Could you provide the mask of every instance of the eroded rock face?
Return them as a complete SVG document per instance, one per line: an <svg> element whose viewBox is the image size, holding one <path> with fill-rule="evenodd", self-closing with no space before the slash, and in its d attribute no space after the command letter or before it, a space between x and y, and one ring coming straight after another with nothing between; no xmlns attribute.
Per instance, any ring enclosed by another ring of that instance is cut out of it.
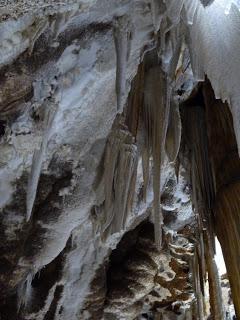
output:
<svg viewBox="0 0 240 320"><path fill-rule="evenodd" d="M194 245L190 243L184 236L173 236L172 241L167 241L165 246L160 255L154 243L153 232L153 226L149 224L143 224L138 227L138 233L135 237L135 243L133 247L126 250L126 243L132 243L125 239L126 234L112 254L110 258L110 266L107 273L107 281L108 289L104 312L104 319L133 319L137 317L141 314L147 314L154 317L167 313L167 310L180 315L186 313L186 309L190 310L193 296L192 293L191 279L189 279L189 262L193 254ZM180 310L183 305L185 310ZM122 250L120 246L124 246ZM118 255L120 250L120 256Z"/></svg>
<svg viewBox="0 0 240 320"><path fill-rule="evenodd" d="M176 318L179 316L185 317L191 314L191 306L193 298L192 282L189 271L190 263L193 257L194 242L187 241L191 236L190 230L185 229L181 235L172 235L171 240L166 235L164 248L160 255L154 242L154 231L152 223L143 222L139 226L125 234L116 248L112 252L108 260L97 272L95 278L91 284L90 289L90 294L87 296L81 317L88 317L92 319L135 319L139 317L154 317L161 316L166 317L172 313L172 317Z"/></svg>

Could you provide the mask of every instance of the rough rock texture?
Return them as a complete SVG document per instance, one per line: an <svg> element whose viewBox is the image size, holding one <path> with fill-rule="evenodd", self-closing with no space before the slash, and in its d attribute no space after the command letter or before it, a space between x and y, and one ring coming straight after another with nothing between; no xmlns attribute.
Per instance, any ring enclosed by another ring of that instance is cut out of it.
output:
<svg viewBox="0 0 240 320"><path fill-rule="evenodd" d="M217 320L224 319L220 284L214 259L214 238L216 233L223 247L236 313L240 316L238 292L240 284L238 268L239 234L237 227L239 221L237 187L238 170L238 76L236 60L239 43L236 29L239 25L238 0L232 7L217 0L210 2L195 0L164 1L130 0L85 0L81 1L6 1L3 6L0 1L0 205L1 209L0 228L0 318L4 320L161 319L205 319L209 316ZM224 78L223 53L216 52L223 43L226 48L232 47L233 58L227 64L229 77ZM229 106L216 99L209 82L205 78L205 72L211 81L216 97L228 100ZM228 27L231 35L226 41L222 34ZM214 27L216 11L220 20ZM205 81L203 85L197 85L198 80ZM209 299L207 294L206 282L209 286ZM210 302L210 311L205 305Z"/></svg>

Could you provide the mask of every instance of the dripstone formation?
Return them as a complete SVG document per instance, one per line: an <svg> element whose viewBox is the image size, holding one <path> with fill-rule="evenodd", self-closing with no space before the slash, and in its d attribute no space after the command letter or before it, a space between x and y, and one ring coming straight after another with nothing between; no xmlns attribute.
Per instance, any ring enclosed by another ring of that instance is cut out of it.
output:
<svg viewBox="0 0 240 320"><path fill-rule="evenodd" d="M240 134L240 32L240 1L167 0L125 0L11 1L0 2L0 265L0 320L192 320L224 320L240 318L240 276L239 267L240 245L240 161L239 156ZM228 273L220 276L216 262L215 238L220 242Z"/></svg>

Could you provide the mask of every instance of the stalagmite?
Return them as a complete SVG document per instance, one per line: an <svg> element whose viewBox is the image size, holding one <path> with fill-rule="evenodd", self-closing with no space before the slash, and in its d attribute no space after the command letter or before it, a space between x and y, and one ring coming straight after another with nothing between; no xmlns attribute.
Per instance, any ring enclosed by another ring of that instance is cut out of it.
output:
<svg viewBox="0 0 240 320"><path fill-rule="evenodd" d="M222 296L220 281L218 270L214 257L214 254L212 246L208 235L205 233L206 255L207 268L208 272L209 291L211 311L211 314L214 320L223 320L225 319L223 303Z"/></svg>

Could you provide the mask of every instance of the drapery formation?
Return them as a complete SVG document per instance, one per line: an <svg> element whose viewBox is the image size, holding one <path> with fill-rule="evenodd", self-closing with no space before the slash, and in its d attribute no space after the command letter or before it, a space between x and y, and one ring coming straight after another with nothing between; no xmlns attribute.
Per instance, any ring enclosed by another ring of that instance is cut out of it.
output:
<svg viewBox="0 0 240 320"><path fill-rule="evenodd" d="M230 282L236 312L238 319L240 316L240 298L239 300L240 284L239 262L240 252L240 201L239 196L240 186L239 182L240 168L240 161L237 149L237 144L234 132L232 117L228 105L214 99L214 94L209 84L204 84L203 91L206 103L206 110L208 131L209 147L215 183L215 199L213 207L216 233L221 244Z"/></svg>
<svg viewBox="0 0 240 320"><path fill-rule="evenodd" d="M239 246L240 234L239 224L240 220L239 207L239 183L240 163L231 113L228 105L215 98L210 82L207 80L202 84L200 84L192 96L183 104L182 108L185 145L188 147L188 154L191 161L191 175L193 205L197 216L198 221L200 256L205 256L205 261L201 264L202 272L207 271L209 280L211 309L215 319L224 319L221 308L221 292L216 274L217 270L214 261L214 237L216 234L221 244L231 286L232 294L237 316L240 317L239 298L240 287L239 274L239 258L240 250Z"/></svg>

